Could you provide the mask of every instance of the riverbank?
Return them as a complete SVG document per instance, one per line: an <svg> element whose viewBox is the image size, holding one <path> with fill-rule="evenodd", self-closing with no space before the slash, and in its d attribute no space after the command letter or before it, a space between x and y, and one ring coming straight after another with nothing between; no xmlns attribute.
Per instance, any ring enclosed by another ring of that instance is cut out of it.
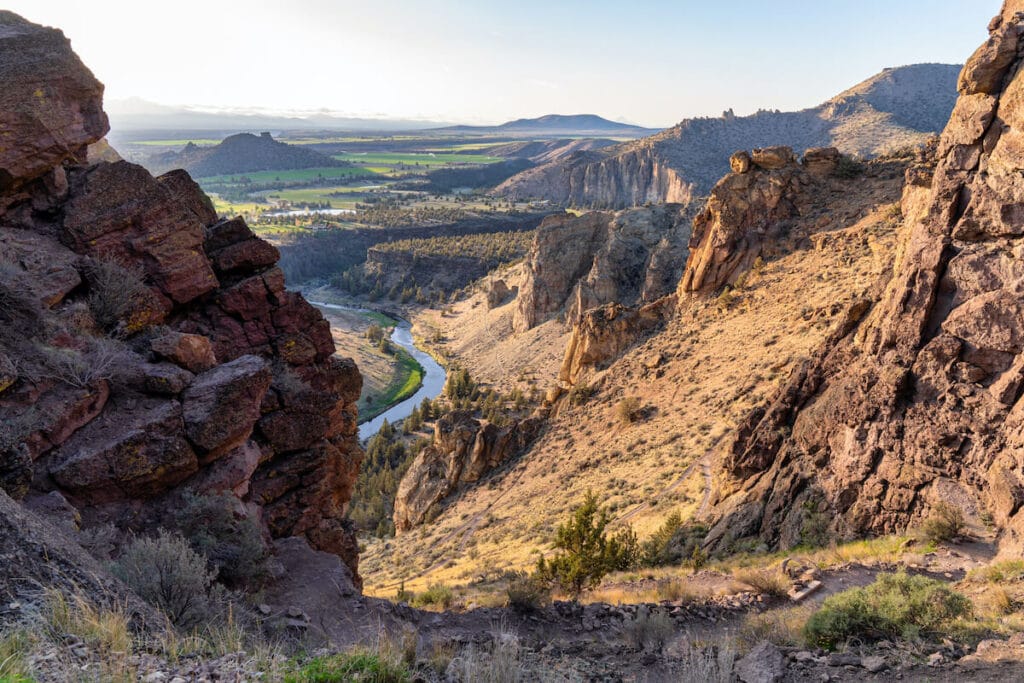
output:
<svg viewBox="0 0 1024 683"><path fill-rule="evenodd" d="M395 382L394 401L387 402L384 398L374 400L377 405L388 406L359 424L359 440L364 441L377 432L385 420L392 424L405 418L426 398L435 399L443 390L446 379L446 370L427 352L417 347L412 335L410 322L399 319L395 323L390 339L396 350L409 357L410 361L400 360L411 373L400 385L397 372ZM330 320L333 314L364 315L381 325L382 313L354 306L316 301L312 301ZM414 362L421 372L418 381L411 369Z"/></svg>

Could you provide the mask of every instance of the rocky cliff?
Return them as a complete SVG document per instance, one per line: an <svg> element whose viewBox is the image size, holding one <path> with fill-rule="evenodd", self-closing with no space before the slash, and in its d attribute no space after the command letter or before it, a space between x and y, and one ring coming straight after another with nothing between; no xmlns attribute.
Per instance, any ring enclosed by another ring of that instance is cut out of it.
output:
<svg viewBox="0 0 1024 683"><path fill-rule="evenodd" d="M736 537L755 536L782 546L796 544L808 510L823 511L839 537L901 531L919 522L939 501L956 505L979 530L988 519L1001 531L1003 550L1020 549L1024 527L1024 401L1024 339L1020 336L1024 314L1020 304L1022 238L1024 82L1019 54L1024 17L1024 1L1008 0L990 27L990 38L971 57L958 78L959 98L939 142L936 167L910 169L902 201L906 232L893 273L876 300L856 301L816 354L799 366L773 401L751 413L724 450L724 493L716 502L717 521L708 539L719 546Z"/></svg>
<svg viewBox="0 0 1024 683"><path fill-rule="evenodd" d="M678 205L662 205L622 211L618 213L593 212L577 217L565 216L549 217L539 228L527 260L527 275L519 293L513 324L517 332L525 331L563 311L572 322L587 310L612 301L627 305L651 302L673 291L686 259L686 246L690 230L690 214Z"/></svg>
<svg viewBox="0 0 1024 683"><path fill-rule="evenodd" d="M241 219L219 220L208 199L184 171L153 178L145 169L122 161L89 163L87 149L107 132L101 85L76 57L61 32L31 24L8 12L0 13L0 173L0 489L29 503L42 497L86 526L110 522L124 529L150 529L175 512L184 493L225 493L237 498L237 513L258 519L269 538L302 537L314 547L341 556L358 582L356 544L343 517L362 454L356 442L356 408L362 379L352 361L336 357L328 323L300 295L287 291L275 248L255 237Z"/></svg>
<svg viewBox="0 0 1024 683"><path fill-rule="evenodd" d="M693 292L710 293L734 282L763 256L768 246L784 237L790 226L787 220L809 212L815 192L808 186L828 180L837 167L840 156L835 147L807 150L802 163L798 163L791 149L786 146L735 152L730 159L732 171L714 186L706 205L694 219L688 258L679 286L682 294Z"/></svg>
<svg viewBox="0 0 1024 683"><path fill-rule="evenodd" d="M873 156L919 142L943 128L956 98L957 65L919 64L886 70L811 109L794 112L762 111L740 118L728 111L718 118L687 119L672 128L643 139L613 147L566 156L521 173L497 187L494 193L516 199L545 199L564 205L600 208L622 208L650 202L685 202L706 194L728 169L725 161L734 150L786 144L799 152L814 147L834 146L846 154Z"/></svg>
<svg viewBox="0 0 1024 683"><path fill-rule="evenodd" d="M406 531L423 522L430 510L459 489L460 485L476 482L507 460L521 452L539 433L544 423L542 419L534 417L524 419L504 428L475 419L469 412L457 411L446 415L436 421L433 443L420 451L403 477L396 494L393 519L397 532Z"/></svg>

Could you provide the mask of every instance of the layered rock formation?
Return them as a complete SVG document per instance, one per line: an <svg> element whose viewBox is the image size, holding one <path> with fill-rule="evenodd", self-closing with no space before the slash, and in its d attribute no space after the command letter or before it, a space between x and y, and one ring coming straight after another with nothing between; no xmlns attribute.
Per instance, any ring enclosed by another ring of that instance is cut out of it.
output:
<svg viewBox="0 0 1024 683"><path fill-rule="evenodd" d="M393 519L397 532L406 531L423 522L432 507L439 504L463 484L475 482L510 458L518 454L536 438L545 422L541 418L532 417L522 420L508 427L501 427L474 419L470 412L456 411L436 420L433 443L420 451L403 477L396 494Z"/></svg>
<svg viewBox="0 0 1024 683"><path fill-rule="evenodd" d="M811 196L807 189L811 183L829 176L838 164L840 154L833 148L812 149L807 151L802 164L797 162L792 150L786 146L736 152L729 158L732 171L715 185L706 205L694 219L687 262L679 286L680 293L710 293L736 281L760 257L768 244L779 240L787 230L787 219L802 215L810 208Z"/></svg>
<svg viewBox="0 0 1024 683"><path fill-rule="evenodd" d="M357 546L343 518L361 458L356 438L356 407L362 380L352 361L336 357L328 323L300 295L286 291L276 249L256 237L241 219L219 220L207 198L184 171L153 178L145 169L122 161L88 163L86 149L106 134L101 85L79 61L60 32L33 25L7 12L0 14L0 112L7 141L0 150L0 487L16 498L59 500L87 525L108 522L127 528L147 528L171 516L185 492L226 493L238 499L238 513L256 517L271 538L301 536L314 547L340 556L357 579Z"/></svg>
<svg viewBox="0 0 1024 683"><path fill-rule="evenodd" d="M627 305L651 302L673 291L686 258L686 244L690 233L689 214L676 204L634 209L615 213L592 212L579 217L561 216L547 218L539 229L527 261L527 277L520 290L513 324L516 332L526 331L565 310L568 319L575 321L584 311L613 301Z"/></svg>
<svg viewBox="0 0 1024 683"><path fill-rule="evenodd" d="M944 126L955 101L957 65L921 64L886 70L813 108L796 112L762 111L740 118L727 111L719 118L689 119L650 137L613 147L566 156L516 175L495 189L497 195L523 200L544 199L563 205L618 209L650 202L688 202L707 193L728 169L725 161L733 150L784 144L800 151L814 147L835 146L848 155L874 156L904 146L918 144Z"/></svg>
<svg viewBox="0 0 1024 683"><path fill-rule="evenodd" d="M725 494L716 503L717 522L708 540L715 545L727 544L731 538L755 535L780 546L797 543L808 510L824 511L838 536L901 531L919 522L939 501L956 505L976 524L989 517L1002 532L1002 549L1019 551L1024 533L1024 403L1020 400L1024 382L1024 310L1020 305L1022 277L1024 171L1024 81L1019 54L1024 18L1024 1L1006 0L1001 14L990 24L990 39L973 54L959 77L959 99L938 144L936 169L910 169L902 207L908 230L893 275L877 301L857 303L815 356L800 366L773 402L750 415L724 453Z"/></svg>

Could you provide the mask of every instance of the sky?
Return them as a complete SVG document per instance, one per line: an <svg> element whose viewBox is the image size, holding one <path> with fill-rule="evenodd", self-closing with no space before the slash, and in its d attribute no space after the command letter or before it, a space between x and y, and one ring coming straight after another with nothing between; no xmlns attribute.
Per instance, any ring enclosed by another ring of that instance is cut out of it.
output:
<svg viewBox="0 0 1024 683"><path fill-rule="evenodd" d="M591 113L653 127L664 127L693 116L716 116L731 107L738 116L764 109L793 110L813 106L887 67L923 62L962 63L985 38L987 21L999 11L1000 0L564 0L175 0L169 3L140 0L7 0L3 6L33 21L62 28L85 63L106 86L107 100L136 97L161 104L236 109L259 108L277 112L325 110L347 116L427 119L448 122L489 123L553 113Z"/></svg>

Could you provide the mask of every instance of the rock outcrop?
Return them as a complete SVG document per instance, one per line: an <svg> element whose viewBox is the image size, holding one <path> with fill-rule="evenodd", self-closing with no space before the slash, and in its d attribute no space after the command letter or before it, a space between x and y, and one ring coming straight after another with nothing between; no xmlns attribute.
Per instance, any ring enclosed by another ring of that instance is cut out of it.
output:
<svg viewBox="0 0 1024 683"><path fill-rule="evenodd" d="M668 296L641 307L629 307L616 303L611 303L586 311L574 327L567 346L558 378L563 387L577 384L578 380L587 372L617 358L644 335L661 326L674 312L676 302L675 297Z"/></svg>
<svg viewBox="0 0 1024 683"><path fill-rule="evenodd" d="M587 310L612 301L626 305L651 302L674 291L686 256L686 244L690 233L689 214L679 206L670 204L629 210L616 213L592 212L578 217L560 216L547 218L539 229L527 261L527 275L519 294L513 324L517 332L528 330L564 311L568 319L575 321Z"/></svg>
<svg viewBox="0 0 1024 683"><path fill-rule="evenodd" d="M84 526L107 522L126 528L146 529L171 517L185 492L227 493L239 499L238 509L260 521L270 538L304 537L313 548L340 556L358 584L356 544L344 516L362 455L356 438L356 405L362 379L351 360L337 358L328 323L299 294L287 291L274 247L257 238L241 219L219 220L209 200L183 171L153 177L144 169L123 161L89 161L86 148L102 139L108 128L101 106L102 88L71 50L62 34L0 11L0 117L7 137L0 149L0 487L14 498L63 499Z"/></svg>
<svg viewBox="0 0 1024 683"><path fill-rule="evenodd" d="M990 518L1001 533L1003 550L1019 550L1024 539L1024 372L1024 310L1021 306L1024 169L1024 76L1019 55L1024 18L1024 1L1006 0L1001 15L991 22L989 40L973 54L960 75L958 101L939 142L935 172L925 166L910 170L902 204L907 230L892 277L876 302L857 303L814 357L800 365L772 403L751 414L725 449L723 479L727 486L716 506L716 521L708 543L723 546L735 537L756 536L783 547L798 542L808 510L826 514L837 536L898 532L921 521L940 501L960 508L972 524Z"/></svg>
<svg viewBox="0 0 1024 683"><path fill-rule="evenodd" d="M403 477L396 494L393 519L397 532L404 532L423 522L431 508L458 490L461 484L475 482L510 458L522 452L539 434L545 421L536 417L527 418L507 427L501 427L474 419L470 412L456 411L436 420L433 443L420 451Z"/></svg>
<svg viewBox="0 0 1024 683"><path fill-rule="evenodd" d="M705 194L729 170L725 160L733 150L784 144L800 152L809 148L833 146L846 154L873 156L920 143L943 128L956 99L957 65L919 64L885 70L816 107L796 112L763 111L739 118L730 111L717 118L689 119L650 137L595 151L580 151L515 175L494 190L495 194L519 200L547 200L563 206L617 209L649 203L670 202L687 203Z"/></svg>
<svg viewBox="0 0 1024 683"><path fill-rule="evenodd" d="M734 153L730 158L731 172L716 184L706 205L694 219L687 262L679 286L680 294L695 293L708 294L736 281L762 255L767 243L779 240L788 229L787 219L805 214L812 199L806 189L816 178L829 176L839 162L839 152L833 148L807 150L803 164L798 163L790 147L772 147Z"/></svg>

